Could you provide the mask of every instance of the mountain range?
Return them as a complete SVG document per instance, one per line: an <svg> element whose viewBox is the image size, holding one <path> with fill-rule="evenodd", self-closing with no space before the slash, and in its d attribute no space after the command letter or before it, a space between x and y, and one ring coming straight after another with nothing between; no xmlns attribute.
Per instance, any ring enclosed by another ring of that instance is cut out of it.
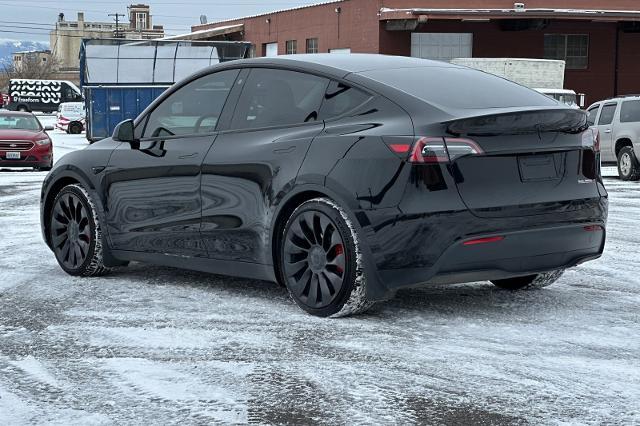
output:
<svg viewBox="0 0 640 426"><path fill-rule="evenodd" d="M20 51L24 51L41 50L49 49L49 45L48 43L33 41L5 40L0 39L0 66L5 64L9 65L12 61L12 57L13 53Z"/></svg>

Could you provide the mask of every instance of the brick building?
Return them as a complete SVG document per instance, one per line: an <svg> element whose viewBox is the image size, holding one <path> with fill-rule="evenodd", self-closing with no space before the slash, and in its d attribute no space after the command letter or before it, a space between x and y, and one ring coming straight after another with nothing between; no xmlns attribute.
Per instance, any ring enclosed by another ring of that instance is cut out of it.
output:
<svg viewBox="0 0 640 426"><path fill-rule="evenodd" d="M336 52L375 53L414 56L445 60L457 57L508 57L566 59L565 87L587 94L587 103L620 94L640 93L640 3L636 0L525 0L521 3L505 0L343 0L323 3L213 23L193 25L192 33L175 38L210 40L247 40L253 43L255 56L294 53Z"/></svg>

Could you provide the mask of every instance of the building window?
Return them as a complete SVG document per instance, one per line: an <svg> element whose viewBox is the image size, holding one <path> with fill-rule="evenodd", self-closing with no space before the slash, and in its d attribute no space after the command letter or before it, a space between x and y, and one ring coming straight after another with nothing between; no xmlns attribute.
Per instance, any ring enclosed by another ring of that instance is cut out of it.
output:
<svg viewBox="0 0 640 426"><path fill-rule="evenodd" d="M309 38L311 39L306 39L306 53L318 53L318 39L316 38Z"/></svg>
<svg viewBox="0 0 640 426"><path fill-rule="evenodd" d="M145 13L138 13L140 12L136 13L136 29L140 30L144 30L147 29L147 14Z"/></svg>
<svg viewBox="0 0 640 426"><path fill-rule="evenodd" d="M545 34L544 39L544 59L556 59L565 60L567 69L586 69L588 65L589 35L577 34Z"/></svg>
<svg viewBox="0 0 640 426"><path fill-rule="evenodd" d="M286 54L296 54L297 52L297 40L290 40L286 41Z"/></svg>

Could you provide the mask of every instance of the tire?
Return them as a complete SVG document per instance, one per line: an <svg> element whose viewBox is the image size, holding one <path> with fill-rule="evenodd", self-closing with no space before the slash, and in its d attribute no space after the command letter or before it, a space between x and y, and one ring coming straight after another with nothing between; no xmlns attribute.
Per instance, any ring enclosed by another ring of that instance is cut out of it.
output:
<svg viewBox="0 0 640 426"><path fill-rule="evenodd" d="M50 166L42 166L34 167L34 170L37 171L47 171L47 172L51 170L52 168L52 166L48 165Z"/></svg>
<svg viewBox="0 0 640 426"><path fill-rule="evenodd" d="M366 281L362 265L362 259L356 230L347 215L338 205L328 198L317 198L305 202L295 209L286 223L280 243L279 264L282 278L292 298L300 308L313 315L323 317L342 317L362 313L374 304L366 298Z"/></svg>
<svg viewBox="0 0 640 426"><path fill-rule="evenodd" d="M618 152L618 172L621 179L625 181L636 181L640 179L640 164L639 164L632 146L625 146Z"/></svg>
<svg viewBox="0 0 640 426"><path fill-rule="evenodd" d="M82 131L82 125L78 123L74 122L75 123L70 123L68 127L68 133L73 134L80 134Z"/></svg>
<svg viewBox="0 0 640 426"><path fill-rule="evenodd" d="M24 112L29 112L29 108L23 105L21 105L17 107L17 111Z"/></svg>
<svg viewBox="0 0 640 426"><path fill-rule="evenodd" d="M94 204L86 190L80 185L74 184L63 187L55 197L49 220L49 236L52 249L61 268L70 275L77 276L94 276L101 275L109 270L104 265L101 228Z"/></svg>
<svg viewBox="0 0 640 426"><path fill-rule="evenodd" d="M498 287L507 290L512 290L512 291L524 289L533 289L546 287L556 282L563 274L565 270L557 270L555 271L520 277L498 280L492 280L491 282Z"/></svg>

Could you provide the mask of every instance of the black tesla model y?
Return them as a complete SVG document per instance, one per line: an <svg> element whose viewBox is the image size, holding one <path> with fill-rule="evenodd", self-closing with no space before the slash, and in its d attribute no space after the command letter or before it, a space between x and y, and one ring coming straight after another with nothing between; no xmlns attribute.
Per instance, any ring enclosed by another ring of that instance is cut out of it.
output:
<svg viewBox="0 0 640 426"><path fill-rule="evenodd" d="M488 280L503 289L543 287L557 280L565 269L598 257L603 253L608 200L601 178L598 135L588 127L584 111L570 108L532 90L483 72L439 62L391 56L317 54L241 60L210 67L174 85L133 121L120 122L112 137L61 158L47 177L42 188L41 213L43 236L66 273L92 277L131 260L278 282L286 286L295 302L306 311L317 316L340 316L362 312L374 302L392 297L398 289L417 285Z"/></svg>

